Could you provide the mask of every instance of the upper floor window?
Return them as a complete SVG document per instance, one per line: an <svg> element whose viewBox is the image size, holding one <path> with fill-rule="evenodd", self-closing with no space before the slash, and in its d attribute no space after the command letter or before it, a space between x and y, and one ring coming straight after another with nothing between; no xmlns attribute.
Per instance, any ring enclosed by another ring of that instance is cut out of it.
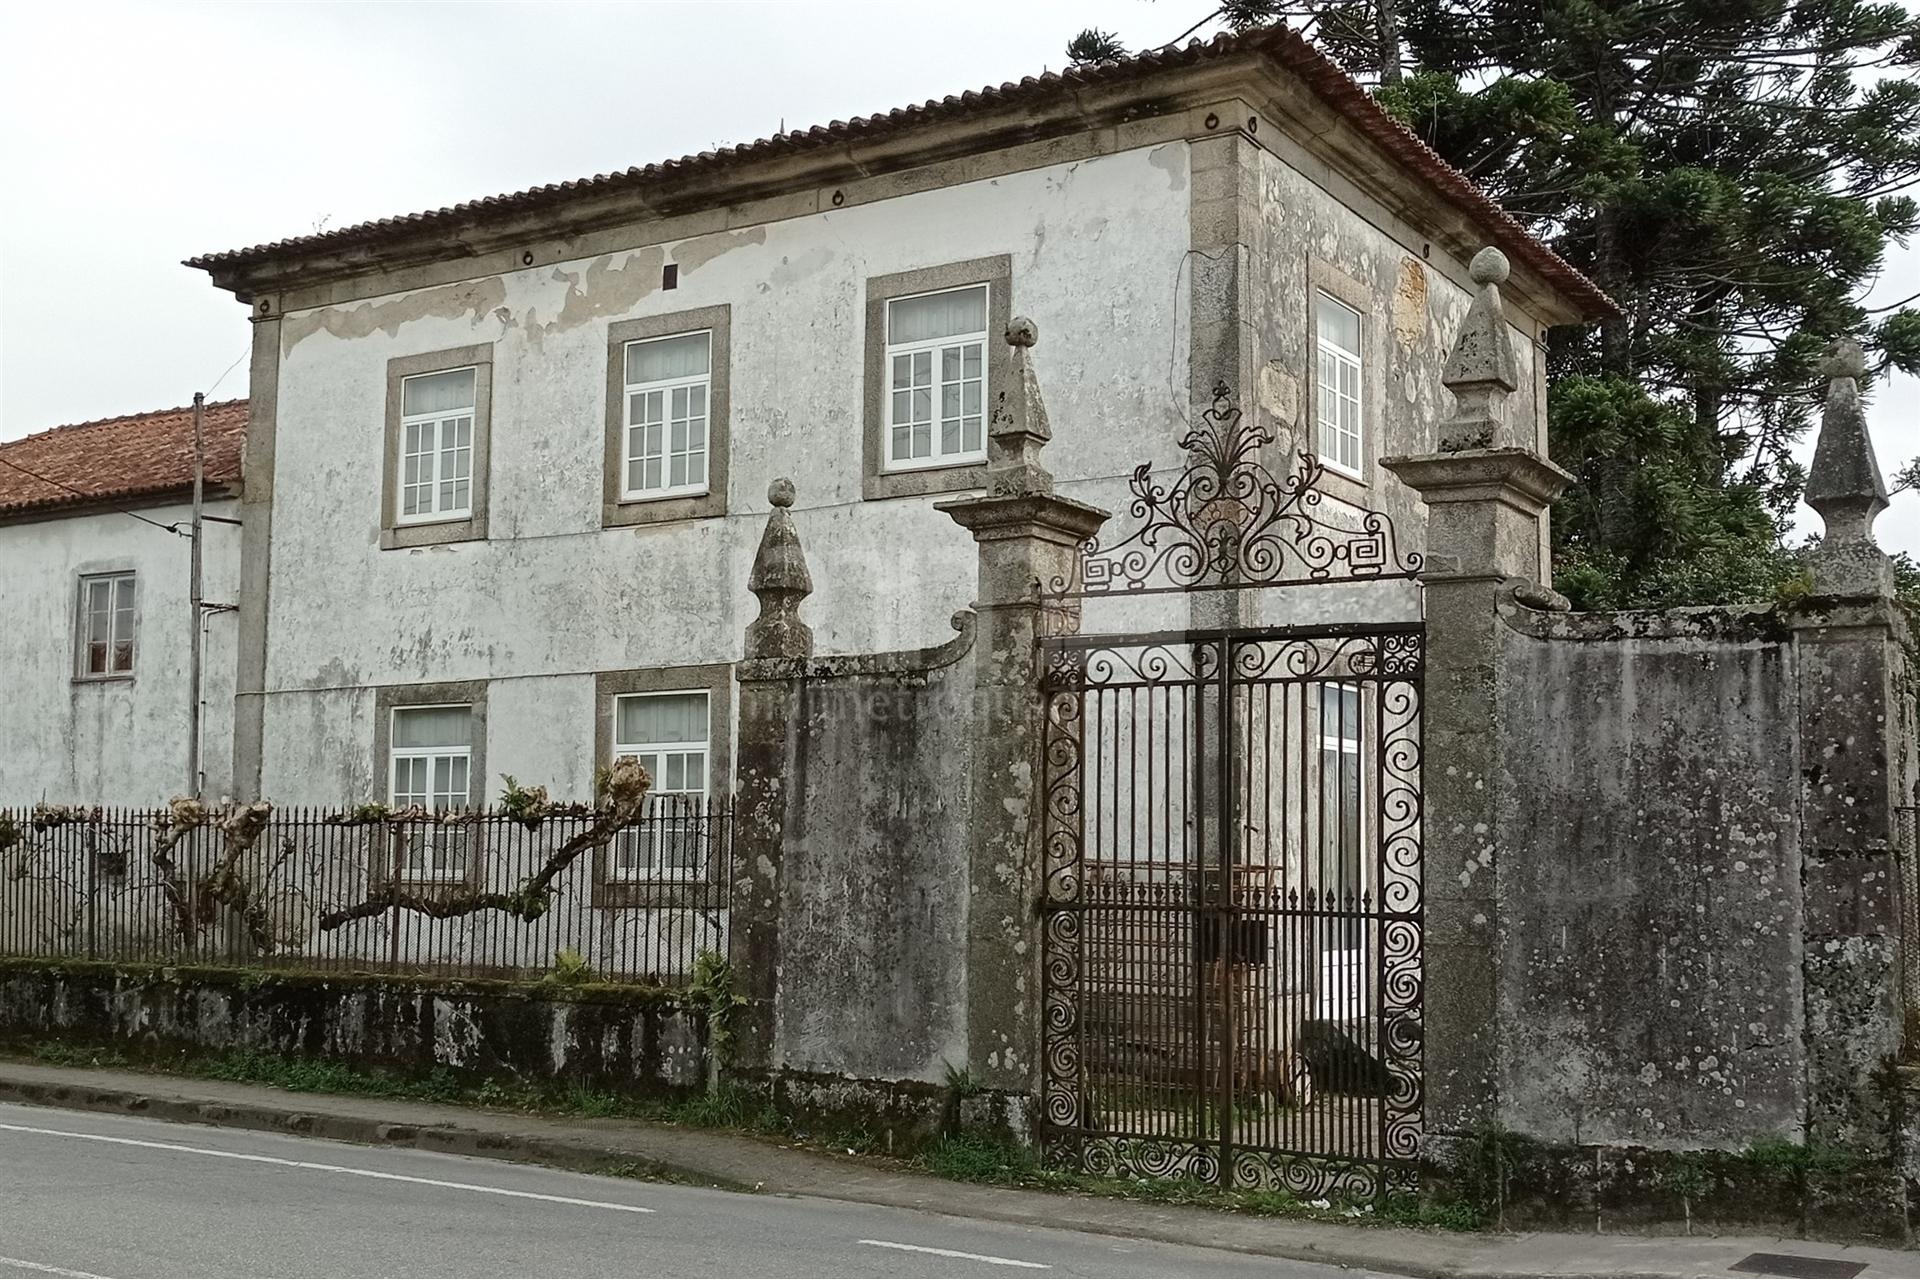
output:
<svg viewBox="0 0 1920 1279"><path fill-rule="evenodd" d="M626 500L701 494L708 490L708 449L712 332L700 332L627 343L624 351L625 411L621 499Z"/></svg>
<svg viewBox="0 0 1920 1279"><path fill-rule="evenodd" d="M887 420L887 468L908 469L984 460L986 450L983 407L986 398L985 351L988 326L989 286L981 285L888 300L886 314Z"/></svg>
<svg viewBox="0 0 1920 1279"><path fill-rule="evenodd" d="M402 378L399 506L396 516L401 524L467 518L472 514L474 433L477 398L477 368L469 367Z"/></svg>
<svg viewBox="0 0 1920 1279"><path fill-rule="evenodd" d="M705 691L632 694L616 698L614 709L614 756L636 756L654 781L648 810L638 829L622 832L614 847L614 872L616 878L701 878L708 866L707 832L703 802L708 794L710 739L710 694Z"/></svg>
<svg viewBox="0 0 1920 1279"><path fill-rule="evenodd" d="M79 586L78 623L79 677L84 678L102 678L131 675L134 667L135 639L135 573L125 572L80 577Z"/></svg>
<svg viewBox="0 0 1920 1279"><path fill-rule="evenodd" d="M466 705L398 707L391 712L390 749L390 805L396 809L418 808L432 814L463 810L471 805L472 709ZM464 879L467 870L469 828L423 823L420 827L403 830L399 858L401 871L409 878L440 880Z"/></svg>
<svg viewBox="0 0 1920 1279"><path fill-rule="evenodd" d="M1364 456L1361 388L1363 362L1361 337L1362 317L1356 310L1322 293L1316 296L1317 360L1317 428L1316 451L1321 461L1333 469L1357 477L1361 474Z"/></svg>

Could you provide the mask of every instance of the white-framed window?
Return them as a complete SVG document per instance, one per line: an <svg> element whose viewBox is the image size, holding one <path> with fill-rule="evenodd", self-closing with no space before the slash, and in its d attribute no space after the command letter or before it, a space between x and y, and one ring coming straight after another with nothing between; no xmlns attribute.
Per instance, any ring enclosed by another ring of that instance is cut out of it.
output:
<svg viewBox="0 0 1920 1279"><path fill-rule="evenodd" d="M404 377L401 384L400 482L396 488L397 524L421 523L467 518L472 515L472 478L477 369L470 366Z"/></svg>
<svg viewBox="0 0 1920 1279"><path fill-rule="evenodd" d="M709 863L707 806L711 727L710 693L702 691L633 693L615 698L613 757L635 756L648 771L654 782L639 826L622 832L613 844L612 877L620 879L699 879L705 877Z"/></svg>
<svg viewBox="0 0 1920 1279"><path fill-rule="evenodd" d="M431 813L459 812L470 807L471 731L471 706L455 705L394 707L390 724L390 806L395 809L418 808ZM435 881L458 880L466 876L469 851L469 828L426 822L400 829L399 872L406 878Z"/></svg>
<svg viewBox="0 0 1920 1279"><path fill-rule="evenodd" d="M985 355L989 307L989 285L981 285L892 299L886 303L886 467L895 471L979 461L986 457L984 404L987 396Z"/></svg>
<svg viewBox="0 0 1920 1279"><path fill-rule="evenodd" d="M1362 316L1358 311L1324 294L1316 294L1317 362L1317 451L1321 461L1333 469L1359 478L1364 462L1362 402Z"/></svg>
<svg viewBox="0 0 1920 1279"><path fill-rule="evenodd" d="M78 675L83 678L106 678L133 674L135 652L135 605L136 575L131 572L82 576L79 580L78 615Z"/></svg>
<svg viewBox="0 0 1920 1279"><path fill-rule="evenodd" d="M711 330L628 342L623 351L626 404L622 451L621 499L625 500L705 494L708 489L712 340Z"/></svg>

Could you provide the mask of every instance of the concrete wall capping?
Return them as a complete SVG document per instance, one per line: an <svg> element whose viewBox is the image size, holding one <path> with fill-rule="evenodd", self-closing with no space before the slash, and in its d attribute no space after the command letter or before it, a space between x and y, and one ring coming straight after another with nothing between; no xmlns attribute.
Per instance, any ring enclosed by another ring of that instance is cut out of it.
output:
<svg viewBox="0 0 1920 1279"><path fill-rule="evenodd" d="M900 652L795 658L749 659L738 664L738 678L743 681L775 681L807 678L836 679L863 676L923 676L955 664L971 652L977 635L977 615L972 609L957 611L950 620L956 637L940 645Z"/></svg>

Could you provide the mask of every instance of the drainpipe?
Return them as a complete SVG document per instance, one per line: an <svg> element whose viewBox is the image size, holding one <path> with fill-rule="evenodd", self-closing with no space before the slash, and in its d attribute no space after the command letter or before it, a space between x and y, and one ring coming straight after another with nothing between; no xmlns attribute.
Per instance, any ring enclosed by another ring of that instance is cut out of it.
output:
<svg viewBox="0 0 1920 1279"><path fill-rule="evenodd" d="M201 774L203 553L204 393L196 392L193 398L193 478L190 565L190 634L188 795L198 799L202 791Z"/></svg>

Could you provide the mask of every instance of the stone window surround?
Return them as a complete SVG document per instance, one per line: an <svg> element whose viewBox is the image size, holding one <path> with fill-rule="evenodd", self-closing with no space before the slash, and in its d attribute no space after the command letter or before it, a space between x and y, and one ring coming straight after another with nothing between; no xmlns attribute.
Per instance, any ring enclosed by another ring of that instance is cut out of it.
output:
<svg viewBox="0 0 1920 1279"><path fill-rule="evenodd" d="M983 406L989 430L995 394L1007 387L1011 366L1010 349L1002 338L1012 315L1011 254L1002 254L868 278L867 282L864 349L864 403L863 498L871 500L980 489L986 486L985 461L897 471L887 471L886 395L887 391L886 344L887 303L892 299L982 284L989 286Z"/></svg>
<svg viewBox="0 0 1920 1279"><path fill-rule="evenodd" d="M468 705L470 714L469 802L476 810L486 804L487 682L483 680L381 686L376 688L373 763L377 802L388 803L392 784L391 734L393 711L416 706ZM410 885L424 891L463 888L476 891L483 885L485 856L484 823L466 827L470 837L465 876L462 880L430 880L408 881ZM369 841L370 869L376 886L390 884L398 857L397 839L401 832L395 828L394 839Z"/></svg>
<svg viewBox="0 0 1920 1279"><path fill-rule="evenodd" d="M614 709L617 697L634 693L707 692L709 697L708 801L724 806L731 777L734 670L730 662L627 669L598 673L595 678L595 766L606 768L613 762ZM706 881L684 884L625 881L611 875L610 847L601 847L594 852L591 906L608 909L705 905L712 898Z"/></svg>
<svg viewBox="0 0 1920 1279"><path fill-rule="evenodd" d="M131 560L111 559L81 566L74 574L74 592L71 618L73 647L70 662L71 683L78 685L129 683L135 680L140 664L142 617L146 593L137 568ZM92 578L131 576L135 579L133 619L134 667L126 671L91 674L86 672L86 584Z"/></svg>
<svg viewBox="0 0 1920 1279"><path fill-rule="evenodd" d="M1306 345L1303 437L1306 449L1319 455L1319 363L1317 305L1321 293L1353 309L1362 317L1361 420L1362 426L1360 475L1356 478L1326 465L1319 483L1320 490L1349 503L1364 504L1377 468L1383 419L1382 381L1387 366L1383 326L1370 289L1318 257L1309 259L1306 298Z"/></svg>
<svg viewBox="0 0 1920 1279"><path fill-rule="evenodd" d="M727 512L730 439L730 303L614 322L608 328L608 343L602 527L618 527L724 516ZM626 428L625 347L629 342L701 331L711 331L709 378L706 494L622 500L623 443Z"/></svg>
<svg viewBox="0 0 1920 1279"><path fill-rule="evenodd" d="M386 371L385 420L380 522L380 548L394 550L486 539L491 424L492 342L389 359ZM469 517L458 519L402 524L397 518L402 430L402 381L408 377L466 367L476 367L474 419Z"/></svg>

